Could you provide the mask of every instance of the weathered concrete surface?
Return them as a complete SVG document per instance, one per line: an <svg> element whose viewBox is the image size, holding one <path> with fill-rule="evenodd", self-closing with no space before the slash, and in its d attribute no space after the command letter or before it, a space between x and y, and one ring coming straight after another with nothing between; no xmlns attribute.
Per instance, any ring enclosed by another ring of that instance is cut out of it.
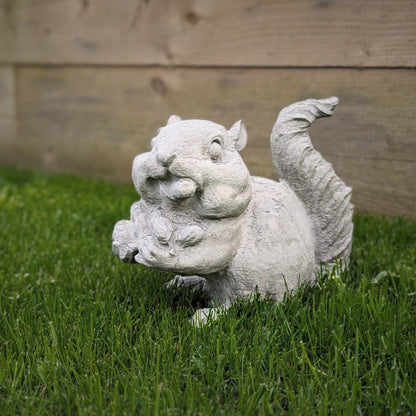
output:
<svg viewBox="0 0 416 416"><path fill-rule="evenodd" d="M171 116L166 126L159 129L157 136L152 141L152 150L136 157L133 166L133 182L142 199L131 207L131 219L117 222L113 235L113 252L123 261L140 263L153 268L177 273L186 276L175 281L188 286L202 284L214 304L228 305L237 298L244 298L258 291L261 295L281 300L285 292L295 290L302 281L314 280L323 262L330 270L339 261L345 264L350 256L352 237L352 218L353 208L350 202L351 190L336 175L332 168L312 146L307 130L315 119L331 115L338 101L334 96L325 100L308 100L296 103L282 110L273 129L271 140L273 163L281 182L251 176L239 154L247 143L247 131L242 121L238 121L228 130L218 124L203 120L182 120L177 116ZM197 322L206 319L209 312L197 313Z"/></svg>

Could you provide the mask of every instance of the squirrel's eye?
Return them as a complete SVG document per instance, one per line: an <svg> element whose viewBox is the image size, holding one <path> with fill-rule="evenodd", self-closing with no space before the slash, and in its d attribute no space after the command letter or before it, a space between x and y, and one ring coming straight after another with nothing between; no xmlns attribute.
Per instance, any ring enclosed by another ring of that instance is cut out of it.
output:
<svg viewBox="0 0 416 416"><path fill-rule="evenodd" d="M216 162L220 158L222 150L221 145L219 139L215 139L210 145L209 149L208 150L208 156L210 157L211 161Z"/></svg>

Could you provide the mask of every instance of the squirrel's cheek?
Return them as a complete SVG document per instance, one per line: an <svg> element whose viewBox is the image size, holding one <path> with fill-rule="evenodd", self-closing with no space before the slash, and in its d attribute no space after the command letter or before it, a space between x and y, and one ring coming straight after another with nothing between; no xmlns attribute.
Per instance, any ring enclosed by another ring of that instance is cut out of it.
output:
<svg viewBox="0 0 416 416"><path fill-rule="evenodd" d="M163 181L159 184L164 195L171 200L178 201L192 197L195 194L197 187L196 183L191 179L187 178L179 178L172 181Z"/></svg>

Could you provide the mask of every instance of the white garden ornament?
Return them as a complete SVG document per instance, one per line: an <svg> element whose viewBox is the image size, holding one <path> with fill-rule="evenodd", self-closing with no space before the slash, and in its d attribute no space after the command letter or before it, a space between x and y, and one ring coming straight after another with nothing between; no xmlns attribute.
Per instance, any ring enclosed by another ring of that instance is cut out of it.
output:
<svg viewBox="0 0 416 416"><path fill-rule="evenodd" d="M229 130L211 121L199 120L182 120L177 116L171 116L152 141L152 150L135 158L132 175L135 188L142 199L131 206L131 219L117 222L113 234L113 253L126 262L136 262L152 268L180 274L171 283L201 288L206 291L216 309L200 309L194 317L195 324L204 323L209 315L216 316L219 304L226 307L237 298L244 298L258 291L261 295L281 301L285 292L295 290L302 281L313 281L322 266L332 269L336 263L347 264L351 249L353 225L352 221L353 207L350 202L351 191L334 172L331 165L313 148L308 133L308 128L315 119L331 115L338 102L336 97L323 100L308 100L296 103L282 110L271 134L272 159L280 182L250 175L239 153L246 145L247 133L242 121L236 122Z"/></svg>

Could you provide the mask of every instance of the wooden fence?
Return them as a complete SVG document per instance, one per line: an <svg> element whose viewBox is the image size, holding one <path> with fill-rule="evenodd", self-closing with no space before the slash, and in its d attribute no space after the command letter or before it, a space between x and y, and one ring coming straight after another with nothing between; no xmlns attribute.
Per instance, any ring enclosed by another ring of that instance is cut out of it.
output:
<svg viewBox="0 0 416 416"><path fill-rule="evenodd" d="M171 114L177 114L184 118L210 119L228 126L243 117L248 130L249 142L242 154L252 174L274 178L269 145L270 132L279 111L290 103L307 98L339 97L341 103L332 118L319 121L310 130L314 145L333 165L338 174L353 188L353 201L358 209L395 215L416 215L416 2L412 0L180 0L0 0L0 164L15 165L52 171L74 172L119 181L130 180L131 163L135 155L149 149L150 140Z"/></svg>

